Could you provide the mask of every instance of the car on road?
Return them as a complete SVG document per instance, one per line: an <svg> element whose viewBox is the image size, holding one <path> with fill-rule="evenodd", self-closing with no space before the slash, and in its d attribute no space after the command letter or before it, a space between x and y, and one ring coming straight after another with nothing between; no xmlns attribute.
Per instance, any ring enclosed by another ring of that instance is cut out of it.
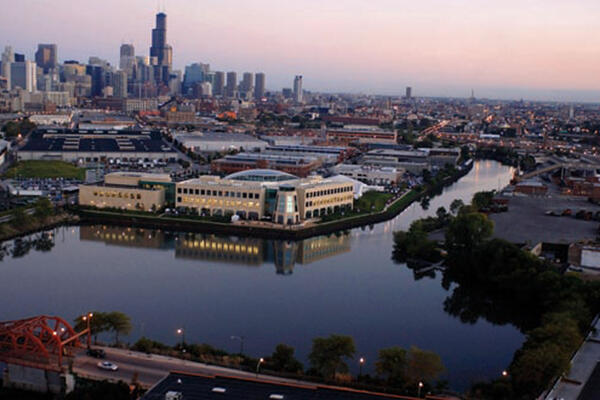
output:
<svg viewBox="0 0 600 400"><path fill-rule="evenodd" d="M86 353L90 356L96 358L105 358L106 356L106 354L104 350L102 349L97 349L89 348Z"/></svg>
<svg viewBox="0 0 600 400"><path fill-rule="evenodd" d="M97 363L97 367L104 370L112 371L116 371L118 370L118 366L115 364L111 362L107 361L102 361Z"/></svg>

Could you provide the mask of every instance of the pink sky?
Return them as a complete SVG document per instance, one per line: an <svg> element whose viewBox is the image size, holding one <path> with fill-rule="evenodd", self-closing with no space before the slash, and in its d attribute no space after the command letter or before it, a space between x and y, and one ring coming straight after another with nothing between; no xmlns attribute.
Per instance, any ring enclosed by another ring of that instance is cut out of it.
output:
<svg viewBox="0 0 600 400"><path fill-rule="evenodd" d="M438 96L468 96L472 87L481 97L550 98L558 100L600 100L600 2L589 0L512 0L496 1L474 0L306 0L297 1L277 0L165 0L169 26L168 41L174 48L175 67L181 68L192 62L208 62L214 70L263 71L267 73L267 87L275 89L291 85L294 74L304 74L306 89L391 94L403 93L404 86L411 85L416 95ZM0 16L0 45L12 44L16 51L32 57L38 42L58 43L59 58L86 61L91 54L117 62L119 44L132 41L138 54L147 55L157 4L157 0L21 0L17 1L3 0L4 4Z"/></svg>

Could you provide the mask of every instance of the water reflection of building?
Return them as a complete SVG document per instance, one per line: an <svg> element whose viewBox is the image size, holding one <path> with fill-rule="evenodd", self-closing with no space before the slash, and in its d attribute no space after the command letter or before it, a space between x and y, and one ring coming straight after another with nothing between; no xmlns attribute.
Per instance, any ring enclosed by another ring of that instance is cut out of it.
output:
<svg viewBox="0 0 600 400"><path fill-rule="evenodd" d="M288 275L292 274L296 263L305 265L351 251L351 235L344 234L316 237L297 242L289 241L276 241L247 237L221 237L209 234L175 233L166 232L162 230L144 229L98 225L80 226L80 240L103 242L110 245L145 248L164 249L175 249L175 258L254 266L260 266L264 263L274 263L277 274Z"/></svg>
<svg viewBox="0 0 600 400"><path fill-rule="evenodd" d="M80 226L79 235L80 233L80 240L105 242L108 245L113 245L131 247L162 249L171 248L174 239L171 235L167 236L162 230L147 229L127 228L122 227L99 225Z"/></svg>
<svg viewBox="0 0 600 400"><path fill-rule="evenodd" d="M342 234L340 235L321 236L312 238L299 242L299 247L297 257L297 262L301 264L307 264L344 253L351 251L351 236L349 235Z"/></svg>
<svg viewBox="0 0 600 400"><path fill-rule="evenodd" d="M212 235L198 235L180 235L175 246L175 254L176 258L198 259L217 262L236 263L256 266L260 266L264 261L263 250L264 241L253 238L238 238L234 239L226 237L219 237Z"/></svg>

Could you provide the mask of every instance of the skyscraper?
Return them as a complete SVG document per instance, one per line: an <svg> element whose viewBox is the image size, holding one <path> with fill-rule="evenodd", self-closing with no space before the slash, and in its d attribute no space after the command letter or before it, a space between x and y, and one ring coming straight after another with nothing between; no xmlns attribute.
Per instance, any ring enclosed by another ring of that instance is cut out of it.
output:
<svg viewBox="0 0 600 400"><path fill-rule="evenodd" d="M302 82L303 78L301 75L297 75L294 79L293 91L294 101L298 103L301 103L303 99L303 95Z"/></svg>
<svg viewBox="0 0 600 400"><path fill-rule="evenodd" d="M130 75L136 62L135 54L135 50L133 44L122 44L120 48L120 56L119 69L126 71Z"/></svg>
<svg viewBox="0 0 600 400"><path fill-rule="evenodd" d="M225 73L222 71L217 71L215 72L213 89L213 95L218 96L223 96L224 94L225 80Z"/></svg>
<svg viewBox="0 0 600 400"><path fill-rule="evenodd" d="M265 96L265 91L266 79L265 74L261 72L262 73L256 73L255 78L255 89L254 93L255 99L259 100Z"/></svg>
<svg viewBox="0 0 600 400"><path fill-rule="evenodd" d="M122 70L118 70L120 71L115 72L113 76L114 85L113 88L113 96L119 98L127 98L127 84L128 86L127 72Z"/></svg>
<svg viewBox="0 0 600 400"><path fill-rule="evenodd" d="M245 72L243 75L242 81L241 81L239 89L241 96L245 99L251 99L254 88L254 74L253 74L249 72Z"/></svg>
<svg viewBox="0 0 600 400"><path fill-rule="evenodd" d="M237 73L235 72L229 72L228 71L227 76L226 96L230 98L233 98L237 96Z"/></svg>
<svg viewBox="0 0 600 400"><path fill-rule="evenodd" d="M405 98L408 100L410 100L412 96L412 87L408 86L407 88L406 86L406 91Z"/></svg>
<svg viewBox="0 0 600 400"><path fill-rule="evenodd" d="M38 67L42 68L44 73L47 73L51 69L58 67L57 44L38 44L38 49L35 55L35 61Z"/></svg>
<svg viewBox="0 0 600 400"><path fill-rule="evenodd" d="M28 61L17 62L11 63L11 88L19 87L23 89L28 92L33 92L36 90L37 82L37 67L35 63L31 61L27 60Z"/></svg>
<svg viewBox="0 0 600 400"><path fill-rule="evenodd" d="M156 27L152 31L152 45L150 49L150 57L156 59L155 80L158 83L168 84L168 82L172 66L172 47L167 44L167 18L166 14L161 12L156 15Z"/></svg>
<svg viewBox="0 0 600 400"><path fill-rule="evenodd" d="M6 46L1 58L2 63L0 71L0 76L7 78L7 89L11 90L11 64L15 62L13 50L11 46Z"/></svg>
<svg viewBox="0 0 600 400"><path fill-rule="evenodd" d="M194 63L185 67L185 73L183 83L183 91L184 95L189 93L193 87L194 83L200 82L200 83L206 80L205 78L208 74L210 68L209 64Z"/></svg>

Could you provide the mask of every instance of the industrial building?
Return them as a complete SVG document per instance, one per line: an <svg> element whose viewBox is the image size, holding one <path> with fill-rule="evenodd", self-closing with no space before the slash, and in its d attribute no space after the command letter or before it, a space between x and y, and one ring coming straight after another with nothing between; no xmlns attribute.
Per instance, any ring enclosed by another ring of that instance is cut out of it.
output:
<svg viewBox="0 0 600 400"><path fill-rule="evenodd" d="M362 159L363 164L371 166L401 168L414 174L421 174L423 170L431 170L431 164L427 152L419 150L403 150L381 149L378 149L367 152Z"/></svg>
<svg viewBox="0 0 600 400"><path fill-rule="evenodd" d="M19 150L18 156L22 160L61 160L71 162L103 162L111 158L127 161L137 160L148 161L160 161L164 162L175 161L178 157L177 153L163 142L159 131L118 130L106 130L96 129L92 130L48 129L39 129L31 134L25 146Z"/></svg>
<svg viewBox="0 0 600 400"><path fill-rule="evenodd" d="M333 168L336 173L371 185L395 185L400 182L405 171L403 169L392 167L376 167L363 165L345 164L340 164Z"/></svg>
<svg viewBox="0 0 600 400"><path fill-rule="evenodd" d="M277 170L301 177L306 177L312 172L319 168L323 164L319 158L313 156L291 155L283 155L260 153L241 153L234 155L228 155L220 159L212 161L211 168L214 173L221 174L228 174L253 169L270 169Z"/></svg>
<svg viewBox="0 0 600 400"><path fill-rule="evenodd" d="M83 185L79 185L79 204L85 206L90 206L100 208L115 208L128 210L149 211L159 210L166 205L166 190L164 186L157 184L162 183L168 186L171 182L171 177L167 174L152 174L128 172L116 172L105 175L105 180L103 184Z"/></svg>
<svg viewBox="0 0 600 400"><path fill-rule="evenodd" d="M277 224L292 224L334 213L344 209L352 209L354 197L354 186L352 182L314 177L303 179L283 172L271 170L249 170L230 175L224 178L213 176L206 176L178 183L176 187L176 206L193 209L200 214L222 216L234 214L246 219L255 220L270 216Z"/></svg>
<svg viewBox="0 0 600 400"><path fill-rule="evenodd" d="M347 147L322 146L304 145L273 145L265 148L264 151L269 154L284 155L290 155L306 157L316 157L326 164L335 164L344 160L356 152L353 148Z"/></svg>
<svg viewBox="0 0 600 400"><path fill-rule="evenodd" d="M366 144L369 143L386 143L393 144L397 143L397 132L394 130L386 130L375 128L360 128L344 127L346 128L328 129L326 132L326 136L328 141L338 142L347 144L352 143Z"/></svg>
<svg viewBox="0 0 600 400"><path fill-rule="evenodd" d="M246 134L215 132L194 132L192 133L180 133L174 135L174 141L185 148L197 152L220 152L234 150L245 150L252 151L265 149L268 145L268 143Z"/></svg>

